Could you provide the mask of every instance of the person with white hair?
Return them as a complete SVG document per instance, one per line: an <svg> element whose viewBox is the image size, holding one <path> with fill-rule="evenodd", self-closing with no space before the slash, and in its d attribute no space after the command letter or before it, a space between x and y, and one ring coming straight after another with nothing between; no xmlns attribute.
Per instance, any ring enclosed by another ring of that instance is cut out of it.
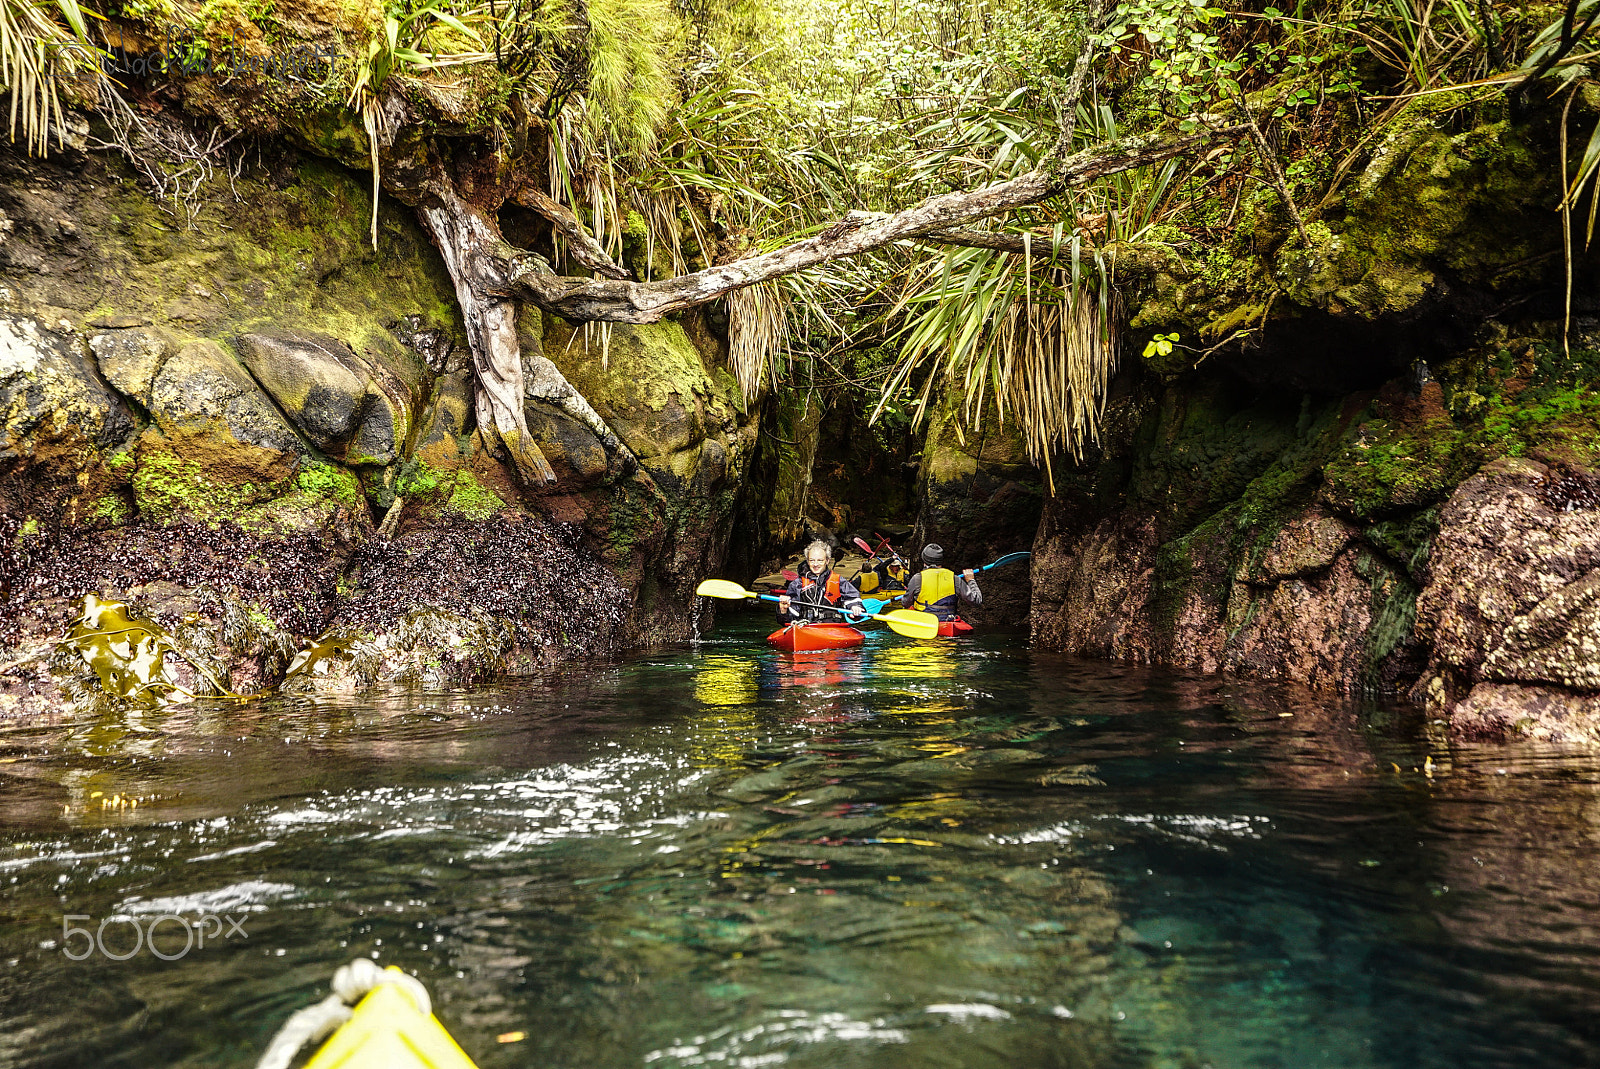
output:
<svg viewBox="0 0 1600 1069"><path fill-rule="evenodd" d="M866 613L858 588L843 579L832 569L833 559L832 549L824 541L816 540L806 547L805 562L799 573L780 597L777 616L780 623L785 625L800 622L840 622L841 614L824 609L823 605L834 605L858 616Z"/></svg>
<svg viewBox="0 0 1600 1069"><path fill-rule="evenodd" d="M931 543L924 547L921 555L925 568L910 579L900 605L920 611L930 612L947 622L958 619L959 604L963 602L974 605L982 604L982 593L976 582L974 570L968 569L959 574L943 567L943 550L941 546Z"/></svg>

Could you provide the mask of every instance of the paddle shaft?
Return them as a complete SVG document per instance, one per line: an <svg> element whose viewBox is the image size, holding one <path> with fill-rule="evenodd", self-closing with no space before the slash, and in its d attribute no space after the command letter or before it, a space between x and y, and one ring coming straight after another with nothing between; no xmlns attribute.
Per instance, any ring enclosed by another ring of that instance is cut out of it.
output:
<svg viewBox="0 0 1600 1069"><path fill-rule="evenodd" d="M792 605L803 605L808 608L817 608L837 612L849 616L857 615L844 608L825 603L802 602L797 599L787 595L755 594L756 598L779 604L786 599L790 601ZM863 601L863 608L867 603Z"/></svg>
<svg viewBox="0 0 1600 1069"><path fill-rule="evenodd" d="M879 550L875 550L863 539L857 537L852 540L856 546L868 554L870 558L878 559L880 550L887 550L890 557L903 568L909 569L907 562L896 552L891 544L885 539L880 539L880 545Z"/></svg>
<svg viewBox="0 0 1600 1069"><path fill-rule="evenodd" d="M905 626L910 622L875 612L867 612L864 617L888 623L892 629L898 625ZM820 608L839 613L848 617L853 617L858 615L844 608L823 603L819 604L807 602L801 603L810 608ZM752 594L758 599L776 603L781 602L782 598L776 595L760 594ZM916 615L932 615L920 613ZM791 604L795 600L790 598ZM863 601L863 608L867 603Z"/></svg>
<svg viewBox="0 0 1600 1069"><path fill-rule="evenodd" d="M976 573L981 573L1000 566L1025 560L1031 557L1031 552L1019 552L1006 555L989 564L972 570Z"/></svg>
<svg viewBox="0 0 1600 1069"><path fill-rule="evenodd" d="M933 614L903 609L898 609L888 614L866 613L866 617L885 622L894 632L910 637L933 637L938 633L939 621ZM785 597L747 590L737 583L724 580L706 579L696 587L696 595L737 600L749 598L782 604ZM824 603L802 602L809 607L823 608L852 617L859 615L849 610Z"/></svg>

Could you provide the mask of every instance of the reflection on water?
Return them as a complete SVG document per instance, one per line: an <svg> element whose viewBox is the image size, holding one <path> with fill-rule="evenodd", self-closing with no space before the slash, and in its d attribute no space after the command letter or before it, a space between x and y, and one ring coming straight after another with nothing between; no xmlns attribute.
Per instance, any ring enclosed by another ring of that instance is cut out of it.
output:
<svg viewBox="0 0 1600 1069"><path fill-rule="evenodd" d="M415 970L432 988L440 1015L483 1066L1310 1066L1485 1066L1594 1064L1600 763L1587 754L1528 748L1451 747L1382 710L1357 710L1289 689L1250 687L1032 655L1003 636L922 643L875 631L861 649L786 656L765 648L765 616L707 635L698 646L495 689L354 701L189 706L128 721L13 726L0 732L0 1066L248 1066L286 1014L320 997L334 967L359 954ZM60 944L65 914L81 918L232 915L248 933L165 961L148 954L69 961Z"/></svg>

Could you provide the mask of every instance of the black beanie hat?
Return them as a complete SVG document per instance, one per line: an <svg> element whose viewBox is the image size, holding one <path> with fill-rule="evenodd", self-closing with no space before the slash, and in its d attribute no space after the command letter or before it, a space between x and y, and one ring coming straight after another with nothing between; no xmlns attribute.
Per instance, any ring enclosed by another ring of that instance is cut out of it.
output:
<svg viewBox="0 0 1600 1069"><path fill-rule="evenodd" d="M931 543L923 548L921 556L924 562L931 565L938 565L942 563L944 552L941 546L937 544Z"/></svg>

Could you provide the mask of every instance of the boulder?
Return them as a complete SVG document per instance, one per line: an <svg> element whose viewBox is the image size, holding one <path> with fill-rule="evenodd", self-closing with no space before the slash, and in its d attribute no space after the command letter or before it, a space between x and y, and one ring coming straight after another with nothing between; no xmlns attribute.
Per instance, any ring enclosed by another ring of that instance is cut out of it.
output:
<svg viewBox="0 0 1600 1069"><path fill-rule="evenodd" d="M276 331L242 334L237 342L245 365L300 430L317 448L350 464L389 465L401 456L414 414L409 384L383 361L358 355L342 341L325 334L307 331Z"/></svg>
<svg viewBox="0 0 1600 1069"><path fill-rule="evenodd" d="M470 372L458 371L440 375L435 381L432 397L424 414L415 453L416 459L441 468L456 467L464 453L464 444L473 427L473 385Z"/></svg>
<svg viewBox="0 0 1600 1069"><path fill-rule="evenodd" d="M537 400L529 400L525 406L525 414L531 435L558 475L558 484L573 482L580 486L587 485L603 477L608 470L608 459L601 441L588 427L553 405Z"/></svg>
<svg viewBox="0 0 1600 1069"><path fill-rule="evenodd" d="M1600 692L1600 570L1594 570L1543 599L1528 612L1514 619L1505 630L1503 643L1485 660L1484 675L1495 679L1557 684L1568 688Z"/></svg>
<svg viewBox="0 0 1600 1069"><path fill-rule="evenodd" d="M158 427L170 440L212 438L220 445L235 443L287 456L306 455L307 447L239 362L214 341L194 341L185 345L165 361L149 387L147 406Z"/></svg>
<svg viewBox="0 0 1600 1069"><path fill-rule="evenodd" d="M1435 713L1448 711L1479 683L1491 680L1588 688L1600 686L1595 646L1595 571L1600 568L1600 509L1557 507L1545 497L1553 473L1544 463L1509 457L1492 462L1457 488L1443 509L1427 567L1428 582L1417 604L1417 635L1433 647L1427 670L1412 695Z"/></svg>
<svg viewBox="0 0 1600 1069"><path fill-rule="evenodd" d="M34 317L0 313L0 435L0 460L30 458L49 446L75 445L107 448L126 440L134 430L133 417L122 400L102 381L88 355L81 337L72 331L53 331Z"/></svg>
<svg viewBox="0 0 1600 1069"><path fill-rule="evenodd" d="M550 325L542 346L545 353L636 456L642 461L675 453L695 445L715 429L735 423L737 413L727 395L709 377L701 357L680 325L671 321L648 325L612 324L608 344L584 344L573 339L573 328L557 321Z"/></svg>
<svg viewBox="0 0 1600 1069"><path fill-rule="evenodd" d="M135 326L123 329L113 329L92 335L88 341L101 372L110 384L127 396L148 407L150 389L165 360L179 348L177 341L167 332L158 328ZM118 319L107 322L126 321Z"/></svg>
<svg viewBox="0 0 1600 1069"><path fill-rule="evenodd" d="M136 507L149 518L164 521L180 515L214 518L228 517L289 490L291 477L311 451L237 361L214 341L192 341L163 362L149 387L145 402L155 423L138 438L132 484Z"/></svg>

